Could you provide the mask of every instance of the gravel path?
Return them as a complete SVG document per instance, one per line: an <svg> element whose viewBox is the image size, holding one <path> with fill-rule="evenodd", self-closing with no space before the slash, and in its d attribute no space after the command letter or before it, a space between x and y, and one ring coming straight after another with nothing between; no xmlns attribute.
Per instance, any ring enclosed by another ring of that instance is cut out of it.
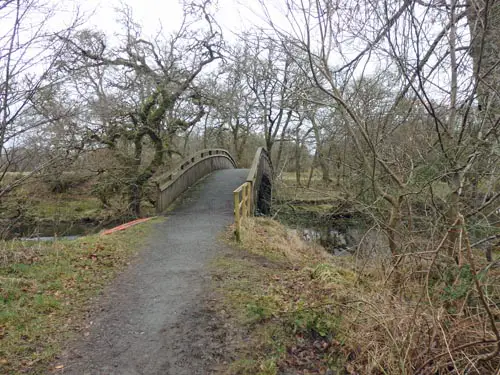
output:
<svg viewBox="0 0 500 375"><path fill-rule="evenodd" d="M223 350L223 343L218 340L216 330L211 323L211 317L204 310L203 297L210 280L204 266L224 246L217 242L217 236L232 220L232 191L244 181L249 170L237 169L216 171L190 190L164 222L157 225L138 261L121 274L104 294L99 304L99 312L91 319L93 323L89 334L68 349L63 374L150 375L184 375L207 374L217 352Z"/></svg>

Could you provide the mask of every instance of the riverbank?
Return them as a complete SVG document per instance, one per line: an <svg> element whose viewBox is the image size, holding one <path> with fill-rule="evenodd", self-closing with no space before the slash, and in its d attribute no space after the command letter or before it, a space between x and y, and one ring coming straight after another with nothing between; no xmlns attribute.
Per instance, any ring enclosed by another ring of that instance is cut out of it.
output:
<svg viewBox="0 0 500 375"><path fill-rule="evenodd" d="M114 227L134 219L129 212L126 199L122 197L116 197L105 205L97 196L91 181L84 181L63 192L54 191L52 187L41 179L37 179L31 184L25 184L4 197L0 201L0 239L78 236L94 234L102 230ZM154 215L155 211L151 203L144 201L142 216L149 216Z"/></svg>
<svg viewBox="0 0 500 375"><path fill-rule="evenodd" d="M231 356L221 372L228 375L327 374L402 374L417 373L447 374L455 367L458 373L470 372L470 358L489 358L475 363L475 374L496 374L500 365L499 357L488 355L495 352L496 340L491 330L483 325L484 313L480 311L481 301L472 281L471 270L465 267L455 274L448 271L447 279L442 279L443 270L428 269L428 263L416 265L410 261L402 261L397 272L381 258L353 256L335 257L316 244L303 241L296 232L270 219L245 219L242 229L241 243L236 243L228 236L235 248L213 263L213 281L221 299L217 303L219 314L232 334L226 345ZM475 263L481 273L481 281L490 298L498 298L498 284L500 269L489 268L479 252L474 252ZM442 331L431 329L435 323ZM455 280L452 285L446 280Z"/></svg>

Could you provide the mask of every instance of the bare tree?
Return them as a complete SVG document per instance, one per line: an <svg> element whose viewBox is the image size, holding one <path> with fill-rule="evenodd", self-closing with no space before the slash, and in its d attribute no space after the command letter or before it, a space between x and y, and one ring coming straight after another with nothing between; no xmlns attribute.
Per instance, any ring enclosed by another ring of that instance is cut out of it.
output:
<svg viewBox="0 0 500 375"><path fill-rule="evenodd" d="M53 81L51 75L56 67L57 55L66 47L66 42L59 40L55 38L56 32L68 38L81 20L77 13L69 25L62 30L51 30L51 21L56 14L57 4L49 5L41 1L7 0L0 3L0 21L2 25L0 39L0 105L0 181L4 179L10 168L15 162L16 148L22 146L27 133L61 119L70 117L71 113L59 112L50 116L37 114L37 106L42 104L47 98L46 93L60 83ZM0 196L4 195L27 179L35 172L44 168L46 164L58 158L50 158L46 162L42 163L31 169L31 173L8 183L0 188ZM34 19L42 20L36 27L32 27Z"/></svg>
<svg viewBox="0 0 500 375"><path fill-rule="evenodd" d="M479 154L491 154L499 121L473 121L476 112L474 99L478 80L467 57L466 16L472 10L468 5L455 2L447 8L440 5L385 2L366 3L359 7L352 2L340 8L332 4L320 2L298 2L290 0L286 2L284 13L290 22L290 28L279 27L269 16L269 22L280 39L280 44L289 50L289 54L309 78L310 82L332 100L343 118L343 122L362 165L365 175L370 177L375 197L380 196L392 206L390 217L386 224L391 252L395 255L401 252L394 238L404 199L420 190L422 186L411 186L414 169L428 162L422 155L445 160L446 168L441 168L428 182L446 180L450 190L447 202L448 226L456 221L460 213L461 197L470 170L479 170ZM421 104L435 124L431 144L423 144L419 154L411 155L399 147L400 156L395 155L390 139L413 111L410 107L405 115L398 110L411 95ZM384 86L382 79L392 84L391 88L376 99L373 90L369 90L374 103L359 101L372 79L380 88ZM338 36L340 29L344 38L350 38L358 43L357 53L347 52ZM489 46L495 45L488 33L482 33L480 25L487 25L486 17L482 23L476 23L477 38L489 39ZM382 58L389 63L385 71L377 73L376 79L370 71ZM477 20L477 13L485 16L484 9L485 4L476 6L476 11L468 20ZM296 48L307 53L307 64L296 58ZM450 235L448 248L451 255L455 236ZM488 99L495 96L495 89L490 87ZM441 79L448 69L452 73L446 80ZM363 30L360 26L370 23L371 30ZM488 85L482 78L483 89ZM436 20L440 20L442 27L436 25ZM416 16L424 11L425 17ZM407 166L401 169L397 163ZM325 106L332 106L323 100ZM375 21L373 14L379 15ZM497 65L489 63L490 68ZM342 61L335 65L333 61ZM270 14L265 4L264 9Z"/></svg>
<svg viewBox="0 0 500 375"><path fill-rule="evenodd" d="M473 305L478 312L478 322L491 340L489 346L470 342L470 351L451 352L449 347L459 347L461 341L456 339L450 345L451 334L441 326L441 339L447 349L443 363L433 365L432 358L415 367L407 362L405 372L417 368L437 373L443 369L473 369L479 373L498 372L498 354L500 350L500 336L493 310L498 307L484 299L484 288L476 273L476 266L468 237L470 229L481 226L476 244L496 238L494 221L497 217L499 174L489 173L499 161L498 68L500 60L498 31L499 5L497 1L391 1L341 2L288 0L277 4L289 24L274 22L270 3L262 3L276 42L285 47L290 45L307 53L307 63L303 64L290 47L289 54L301 68L312 84L329 98L318 105L338 110L339 119L349 137L352 159L357 161L358 175L368 182L371 196L359 196L357 202L386 233L392 260L391 275L399 287L402 275L397 269L410 257L418 259L426 269L427 277L423 284L423 290L431 307L430 313L437 320L439 308L446 308L433 294L456 283L463 268L470 269L475 282L472 291L477 298ZM411 256L423 247L433 254L432 264L427 264L425 256ZM458 275L454 280L447 279L443 273ZM439 241L435 236L425 237L440 232ZM465 298L462 302L465 307L470 301ZM416 306L415 314L422 309Z"/></svg>
<svg viewBox="0 0 500 375"><path fill-rule="evenodd" d="M247 71L245 72L247 58L244 53L244 49L240 46L236 46L226 54L225 59L216 75L209 80L206 84L208 93L206 95L213 110L210 115L210 120L214 129L219 132L228 132L230 140L228 147L233 153L238 163L241 163L245 152L250 135L258 129L258 124L261 116L257 108L257 99L252 93L249 87L245 84Z"/></svg>
<svg viewBox="0 0 500 375"><path fill-rule="evenodd" d="M152 40L143 39L139 26L134 22L128 9L122 10L124 34L118 48L108 48L103 34L87 31L82 32L76 41L65 40L70 44L69 54L64 61L68 70L85 73L93 91L89 96L95 103L99 118L97 124L90 124L87 128L93 139L113 150L127 170L127 182L130 210L133 215L139 216L145 185L163 165L164 157L170 150L169 141L176 132L186 130L202 119L205 114L204 104L196 86L196 81L207 65L220 58L221 36L207 9L208 3L186 9L184 22L178 31L165 40L159 36ZM188 102L194 104L195 110L188 116L181 119L177 115ZM206 28L193 33L194 23L206 22ZM150 158L146 150L149 146L153 150ZM109 103L114 103L113 110L109 111ZM81 87L82 82L74 81Z"/></svg>
<svg viewBox="0 0 500 375"><path fill-rule="evenodd" d="M246 83L255 97L261 116L261 120L267 149L271 154L276 141L283 138L291 121L293 112L292 105L292 99L295 92L295 81L297 77L294 73L292 60L279 45L261 35L250 36L246 34L244 52L246 57L244 70L246 77ZM278 167L281 153L279 152L274 164Z"/></svg>

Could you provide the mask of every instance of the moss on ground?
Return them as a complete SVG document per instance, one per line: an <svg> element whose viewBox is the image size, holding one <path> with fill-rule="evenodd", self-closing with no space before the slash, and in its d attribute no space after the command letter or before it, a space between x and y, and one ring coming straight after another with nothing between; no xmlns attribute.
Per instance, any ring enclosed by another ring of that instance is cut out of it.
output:
<svg viewBox="0 0 500 375"><path fill-rule="evenodd" d="M53 220L74 221L86 218L96 218L105 216L105 210L97 198L78 196L80 197L61 195L58 197L52 197L49 199L40 199L36 201L28 208L28 212L31 217L41 218L47 220Z"/></svg>

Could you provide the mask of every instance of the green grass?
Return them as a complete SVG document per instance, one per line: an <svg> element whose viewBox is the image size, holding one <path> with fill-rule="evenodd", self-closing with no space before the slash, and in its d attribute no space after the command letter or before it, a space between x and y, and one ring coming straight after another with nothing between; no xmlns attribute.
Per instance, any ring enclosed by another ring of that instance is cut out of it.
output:
<svg viewBox="0 0 500 375"><path fill-rule="evenodd" d="M41 374L48 373L47 366L55 357L64 343L79 326L83 310L88 308L90 300L97 295L119 270L126 266L132 256L139 248L150 227L148 222L108 236L93 235L73 241L60 241L52 243L14 242L0 242L0 374L18 374L26 372Z"/></svg>
<svg viewBox="0 0 500 375"><path fill-rule="evenodd" d="M42 218L48 220L57 220L72 221L79 220L83 218L96 217L102 215L104 211L99 200L93 197L79 197L64 195L55 195L47 199L34 201L32 205L29 207L28 212L32 217Z"/></svg>
<svg viewBox="0 0 500 375"><path fill-rule="evenodd" d="M224 373L234 375L273 375L297 371L304 374L311 374L320 369L343 369L344 359L339 341L340 335L341 316L330 297L331 287L353 285L355 278L354 273L346 268L337 267L331 263L331 258L322 250L306 245L288 233L284 227L269 219L247 220L244 225L242 241L233 252L217 259L213 264L216 287L222 298L219 308L230 312L233 327L239 327L240 337L235 356L236 360L229 364Z"/></svg>

